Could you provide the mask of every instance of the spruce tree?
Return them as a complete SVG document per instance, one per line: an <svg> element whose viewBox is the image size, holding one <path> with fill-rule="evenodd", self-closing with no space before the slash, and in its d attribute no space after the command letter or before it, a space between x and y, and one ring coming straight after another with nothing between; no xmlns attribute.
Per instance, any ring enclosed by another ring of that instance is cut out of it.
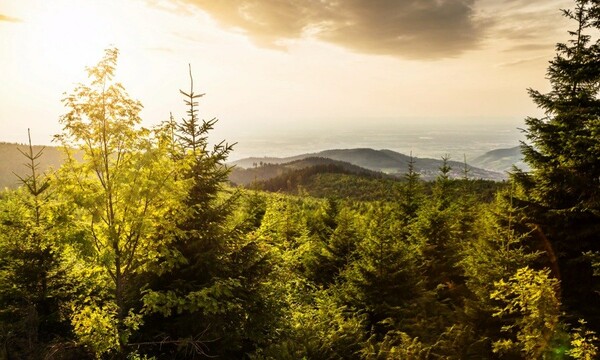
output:
<svg viewBox="0 0 600 360"><path fill-rule="evenodd" d="M54 184L49 175L41 173L39 169L39 160L43 155L43 148L35 152L29 135L29 144L26 151L19 149L26 160L25 165L28 170L27 176L18 176L23 185L17 190L6 194L0 204L0 342L4 345L0 351L0 358L23 358L38 359L50 352L67 357L69 354L76 357L84 356L84 352L76 353L79 349L73 345L73 330L68 317L70 315L69 304L74 299L78 289L73 274L68 268L74 264L68 260L70 253L68 243L72 240L69 232L73 230L68 209L58 201Z"/></svg>
<svg viewBox="0 0 600 360"><path fill-rule="evenodd" d="M268 251L252 237L242 234L257 220L246 217L247 223L237 223L233 221L234 211L238 205L239 192L229 191L226 185L229 172L225 162L233 146L222 142L209 148L208 135L218 120L200 120L198 113L198 99L204 95L195 93L190 67L191 86L189 92L180 91L188 108L187 117L174 126L175 152L174 161L181 164L182 172L176 176L189 183L190 187L183 203L187 209L185 216L176 219L177 234L170 250L179 255L180 261L167 271L157 274L147 272L145 279L148 283L143 300L143 311L150 315L135 341L145 344L140 351L147 354L160 354L175 357L187 354L202 355L215 355L224 358L241 358L246 352L252 352L265 333L266 324L275 312L271 309L269 300L261 295L265 284L263 280L271 271L268 261Z"/></svg>
<svg viewBox="0 0 600 360"><path fill-rule="evenodd" d="M364 237L357 245L357 255L355 260L348 264L342 275L345 282L343 290L350 306L360 313L365 312L368 316L368 324L373 327L373 334L378 337L383 336L387 331L394 330L399 326L404 330L409 322L407 318L420 316L419 309L424 292L422 281L423 279L418 263L422 260L417 246L407 242L403 238L403 224L391 215L391 209L382 204L373 203L367 218L366 226Z"/></svg>
<svg viewBox="0 0 600 360"><path fill-rule="evenodd" d="M522 144L524 160L532 168L528 173L517 169L512 176L523 188L525 196L520 199L530 217L529 221L542 240L548 239L557 255L560 273L554 275L562 280L563 302L570 311L586 318L595 329L600 328L600 309L596 306L600 300L598 293L600 281L593 278L591 264L581 255L585 252L600 250L600 102L598 95L600 84L600 42L598 38L600 26L600 3L595 0L575 0L575 10L563 10L563 15L576 22L576 29L568 32L571 38L568 42L556 44L556 57L551 62L547 73L552 89L546 94L529 88L529 93L536 105L545 112L545 117L527 117L525 131L527 142Z"/></svg>
<svg viewBox="0 0 600 360"><path fill-rule="evenodd" d="M404 176L405 183L403 188L403 192L400 203L400 206L403 212L404 223L407 224L416 217L422 198L422 192L420 179L420 175L415 168L415 160L411 153L407 168L407 172Z"/></svg>

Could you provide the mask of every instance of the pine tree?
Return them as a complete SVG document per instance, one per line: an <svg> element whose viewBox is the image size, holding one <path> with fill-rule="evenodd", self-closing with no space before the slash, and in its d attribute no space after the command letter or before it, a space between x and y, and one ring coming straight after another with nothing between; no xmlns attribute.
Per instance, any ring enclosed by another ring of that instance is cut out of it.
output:
<svg viewBox="0 0 600 360"><path fill-rule="evenodd" d="M523 188L526 196L521 197L521 203L526 205L532 227L540 229L540 237L547 237L557 254L560 274L553 274L562 279L563 302L570 311L584 316L593 328L600 328L600 311L596 304L600 301L598 279L592 279L592 267L582 256L583 252L600 250L600 103L598 96L600 85L600 42L598 38L600 26L600 4L594 0L575 0L575 10L564 10L563 15L577 23L576 31L568 31L571 38L567 43L559 43L556 47L557 54L550 64L547 75L553 89L546 94L530 89L529 93L535 103L546 115L541 118L530 117L526 119L526 143L521 144L525 162L531 167L531 172L515 171L513 177Z"/></svg>
<svg viewBox="0 0 600 360"><path fill-rule="evenodd" d="M437 289L443 297L448 296L443 289L452 288L462 282L460 272L456 267L459 247L460 223L459 214L453 200L451 182L449 175L451 168L448 163L449 158L445 156L432 190L434 195L420 209L416 218L411 227L411 235L414 242L420 244L425 260L423 265L428 278L429 290Z"/></svg>
<svg viewBox="0 0 600 360"><path fill-rule="evenodd" d="M310 261L307 265L308 274L307 277L315 283L324 286L330 286L335 283L338 277L345 269L349 265L358 257L356 251L360 236L358 229L358 222L359 214L352 211L347 207L342 207L338 212L334 220L336 226L328 238L321 242L312 255Z"/></svg>

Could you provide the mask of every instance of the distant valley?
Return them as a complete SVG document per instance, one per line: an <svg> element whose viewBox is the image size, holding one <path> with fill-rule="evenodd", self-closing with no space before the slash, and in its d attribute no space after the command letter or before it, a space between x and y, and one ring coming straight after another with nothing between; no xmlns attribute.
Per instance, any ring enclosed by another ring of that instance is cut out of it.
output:
<svg viewBox="0 0 600 360"><path fill-rule="evenodd" d="M326 159L333 161L355 166L367 171L374 172L396 177L401 176L407 172L410 156L389 150L376 150L368 148L344 149L328 150L282 158L274 157L252 157L239 160L229 163L235 166L232 173L231 180L238 184L247 184L255 180L263 180L303 167L326 163ZM519 165L521 161L520 148L516 148L492 150L468 163L468 174L469 178L499 181L507 179L507 171L511 169L513 164ZM414 158L415 169L424 180L431 180L436 177L442 164L442 159L420 158ZM449 175L454 178L460 178L464 176L464 162L451 160L448 163L452 169Z"/></svg>
<svg viewBox="0 0 600 360"><path fill-rule="evenodd" d="M349 174L360 174L372 177L399 177L406 173L410 159L408 155L389 150L376 150L368 148L357 148L353 149L339 149L327 150L315 153L307 153L289 157L251 157L234 161L228 164L233 167L230 179L232 183L240 185L247 185L255 181L262 181L272 179L289 172L318 166L321 171L330 172L341 172ZM499 181L506 179L508 170L514 165L524 168L519 147L503 149L496 149L488 152L468 162L469 177L475 179L483 179ZM27 170L24 164L25 158L17 149L26 150L26 145L11 143L0 143L0 188L15 188L20 184L17 175L23 176ZM38 151L44 148L43 156L39 160L39 170L43 172L53 168L58 168L62 162L62 156L60 151L57 147L49 146L45 147L35 146L33 151ZM424 180L431 180L436 177L442 163L442 159L420 158L414 158L415 169ZM463 177L464 163L458 159L450 159L449 164L452 168L450 176L456 178Z"/></svg>

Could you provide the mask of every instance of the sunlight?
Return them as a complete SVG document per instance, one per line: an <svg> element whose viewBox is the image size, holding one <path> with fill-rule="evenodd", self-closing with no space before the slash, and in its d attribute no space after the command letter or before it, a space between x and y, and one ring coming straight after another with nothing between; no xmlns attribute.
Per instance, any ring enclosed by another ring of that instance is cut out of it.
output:
<svg viewBox="0 0 600 360"><path fill-rule="evenodd" d="M49 71L56 72L60 75L69 77L94 61L105 47L109 45L115 38L114 17L106 12L99 3L64 0L60 1L46 2L35 8L29 21L31 25L25 46L29 49L28 62L39 64L41 59L44 66L43 71ZM39 59L40 55L45 58Z"/></svg>

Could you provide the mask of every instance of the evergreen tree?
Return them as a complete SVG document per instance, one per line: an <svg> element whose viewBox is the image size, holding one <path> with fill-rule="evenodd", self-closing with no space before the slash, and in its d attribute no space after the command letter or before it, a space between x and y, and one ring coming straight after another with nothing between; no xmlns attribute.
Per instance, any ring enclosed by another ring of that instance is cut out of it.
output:
<svg viewBox="0 0 600 360"><path fill-rule="evenodd" d="M275 298L269 298L269 287L265 279L270 273L269 251L266 245L260 243L252 234L246 235L242 232L257 225L258 215L242 216L243 223L235 222L234 211L238 204L239 192L230 192L225 186L229 172L224 163L232 149L232 145L221 142L209 150L208 135L218 120L199 120L197 99L204 95L195 93L190 67L191 88L189 92L180 91L188 108L186 119L175 126L174 137L177 143L174 159L184 170L177 176L191 184L183 202L187 210L181 217L175 220L177 234L170 248L180 257L180 261L167 271L157 274L148 271L139 281L149 281L148 287L144 290L143 309L149 316L137 339L141 342L152 342L140 351L149 354L176 357L187 353L216 355L225 358L239 358L252 351L264 338L270 322L278 311L273 305Z"/></svg>
<svg viewBox="0 0 600 360"><path fill-rule="evenodd" d="M550 64L547 74L552 90L545 94L530 89L529 93L535 103L546 115L541 118L530 117L526 119L526 143L521 144L525 162L531 167L531 172L515 171L513 177L524 189L524 196L520 199L530 217L529 221L535 228L539 227L540 238L548 238L557 255L560 274L553 274L561 279L563 302L571 312L589 320L592 327L596 329L600 328L600 309L596 304L600 301L599 286L600 282L592 277L592 269L588 261L581 255L585 252L600 250L600 133L600 101L598 97L600 86L600 41L598 37L600 26L600 2L593 0L575 0L575 10L564 10L562 14L576 22L576 29L568 32L571 38L567 43L559 43L556 47L557 54Z"/></svg>
<svg viewBox="0 0 600 360"><path fill-rule="evenodd" d="M406 328L410 322L407 318L422 315L419 308L424 292L421 272L418 264L422 259L418 251L418 247L405 241L402 236L402 223L390 215L390 209L374 203L374 207L368 215L365 238L357 244L357 259L351 263L343 274L345 282L343 286L349 303L357 312L368 314L368 325L373 327L373 334L379 339L390 330L396 330L398 326Z"/></svg>
<svg viewBox="0 0 600 360"><path fill-rule="evenodd" d="M422 199L422 192L420 178L420 174L415 171L415 160L411 152L407 170L408 170L404 176L405 182L401 199L400 205L404 215L403 217L405 224L408 224L411 220L415 218Z"/></svg>
<svg viewBox="0 0 600 360"><path fill-rule="evenodd" d="M45 353L54 352L66 356L85 356L85 352L72 346L65 352L62 346L74 340L73 331L69 317L70 313L69 304L77 294L77 288L73 274L68 268L76 264L68 247L75 236L68 209L58 200L51 181L51 177L40 173L38 160L43 154L43 149L34 153L29 134L29 145L26 152L19 149L27 161L25 164L29 171L27 176L19 177L22 183L21 188L11 193L2 201L0 215L0 340L4 345L0 352L0 358L42 358Z"/></svg>
<svg viewBox="0 0 600 360"><path fill-rule="evenodd" d="M323 270L319 272L321 278L329 279L332 283L357 257L357 248L360 238L359 223L358 219L359 215L347 208L343 208L338 214L336 218L337 226L331 235L322 253L323 259Z"/></svg>
<svg viewBox="0 0 600 360"><path fill-rule="evenodd" d="M411 227L412 241L420 245L424 258L423 268L428 278L428 288L439 292L438 296L442 298L449 296L448 290L453 289L462 283L461 271L456 266L460 246L459 231L459 215L453 200L451 184L449 177L450 167L448 163L448 157L442 157L443 162L440 168L440 172L433 186L433 196L421 207L417 217Z"/></svg>
<svg viewBox="0 0 600 360"><path fill-rule="evenodd" d="M494 283L501 281L507 281L521 268L535 265L540 253L527 246L531 241L530 234L522 234L528 230L521 225L523 219L519 215L523 213L514 206L512 199L514 196L512 192L504 191L498 193L495 203L487 205L478 204L478 214L473 225L473 239L460 247L460 259L458 263L463 273L468 291L465 295L463 308L464 316L459 322L473 329L475 334L472 347L483 359L493 357L491 344L503 338L502 327L512 325L514 317L502 318L492 317L497 305L497 301L492 300L491 295L495 290Z"/></svg>

